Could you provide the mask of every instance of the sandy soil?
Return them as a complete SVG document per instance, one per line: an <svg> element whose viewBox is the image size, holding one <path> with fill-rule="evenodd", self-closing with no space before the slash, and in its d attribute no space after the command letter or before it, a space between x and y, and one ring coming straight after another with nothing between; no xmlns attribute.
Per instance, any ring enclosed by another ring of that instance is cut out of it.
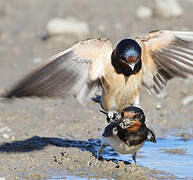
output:
<svg viewBox="0 0 193 180"><path fill-rule="evenodd" d="M45 99L35 98L17 99L10 101L0 100L0 177L7 179L48 179L54 175L72 175L94 177L104 177L120 179L128 178L128 173L130 179L160 179L158 178L174 179L175 175L151 169L137 165L126 165L122 162L115 163L112 161L96 161L95 155L99 144L99 138L106 124L104 116L98 112L100 106L90 101L89 108L82 107L75 99L69 97L65 99ZM156 29L187 30L193 30L193 26L192 21L193 13L192 9L193 5L192 1L180 1L185 13L182 17L175 19L162 19L156 16L149 19L140 20L135 17L136 8L140 5L145 5L153 7L152 2L147 0L133 1L123 0L119 1L113 0L92 0L70 1L54 0L32 0L0 0L0 53L1 57L0 62L0 92L3 92L10 87L25 74L36 66L33 60L37 58L46 58L68 47L76 41L81 39L76 36L66 36L54 37L46 41L42 41L41 37L46 33L46 25L49 20L55 17L62 17L73 16L79 20L87 22L90 28L90 35L83 38L103 36L112 40L115 45L120 39L133 36ZM193 137L193 120L192 115L193 103L186 106L182 105L182 98L193 94L193 82L176 79L169 82L168 95L166 99L159 99L149 95L144 91L141 97L141 104L147 116L147 126L154 130L157 137L163 137L169 134L182 137L184 139L188 139ZM155 108L161 104L161 108Z"/></svg>

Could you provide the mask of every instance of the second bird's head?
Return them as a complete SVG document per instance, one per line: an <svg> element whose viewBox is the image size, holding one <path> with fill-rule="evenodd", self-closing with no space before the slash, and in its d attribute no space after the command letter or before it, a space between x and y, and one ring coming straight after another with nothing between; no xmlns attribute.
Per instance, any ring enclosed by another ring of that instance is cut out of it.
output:
<svg viewBox="0 0 193 180"><path fill-rule="evenodd" d="M140 46L135 40L131 39L122 39L118 44L112 54L112 64L118 74L122 74L126 76L131 76L129 75L135 74L140 71L142 63L141 60L141 48Z"/></svg>
<svg viewBox="0 0 193 180"><path fill-rule="evenodd" d="M119 125L122 129L127 129L129 131L136 131L141 127L145 126L145 116L143 110L141 108L134 106L129 106L131 107L124 108L121 113L121 116L122 120Z"/></svg>

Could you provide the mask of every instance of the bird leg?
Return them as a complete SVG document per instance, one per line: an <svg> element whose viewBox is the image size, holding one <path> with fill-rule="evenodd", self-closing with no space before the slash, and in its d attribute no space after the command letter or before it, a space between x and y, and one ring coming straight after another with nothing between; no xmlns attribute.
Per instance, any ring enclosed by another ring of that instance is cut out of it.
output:
<svg viewBox="0 0 193 180"><path fill-rule="evenodd" d="M114 111L109 111L107 117L107 122L109 123L113 122L117 120L117 113Z"/></svg>
<svg viewBox="0 0 193 180"><path fill-rule="evenodd" d="M134 161L136 165L136 161L137 153L136 152L132 154L132 158Z"/></svg>
<svg viewBox="0 0 193 180"><path fill-rule="evenodd" d="M104 149L107 145L102 144L98 151L97 152L97 159L98 161L100 157L102 152L104 151Z"/></svg>
<svg viewBox="0 0 193 180"><path fill-rule="evenodd" d="M108 123L114 122L118 120L118 117L116 117L120 114L115 111L111 111L107 112L103 110L101 110L99 111L103 113L108 116L107 117L106 119Z"/></svg>

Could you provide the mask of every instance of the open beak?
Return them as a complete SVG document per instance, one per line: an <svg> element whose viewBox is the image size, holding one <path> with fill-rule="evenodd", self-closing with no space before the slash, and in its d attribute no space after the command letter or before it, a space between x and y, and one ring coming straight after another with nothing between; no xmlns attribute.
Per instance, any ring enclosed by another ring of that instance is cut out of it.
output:
<svg viewBox="0 0 193 180"><path fill-rule="evenodd" d="M124 113L123 111L123 119L121 123L119 124L121 128L125 129L129 127L135 122L136 122L136 118L135 120L134 117L136 114L137 113L129 112L125 111Z"/></svg>

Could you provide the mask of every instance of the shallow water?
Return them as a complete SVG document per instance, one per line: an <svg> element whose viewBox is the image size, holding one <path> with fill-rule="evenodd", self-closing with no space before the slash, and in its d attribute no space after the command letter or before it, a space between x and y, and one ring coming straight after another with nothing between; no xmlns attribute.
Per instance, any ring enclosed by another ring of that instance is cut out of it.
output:
<svg viewBox="0 0 193 180"><path fill-rule="evenodd" d="M193 177L193 140L185 141L171 137L171 138L164 139L160 139L156 145L155 147L151 146L150 143L146 144L146 148L143 148L144 153L149 157L144 161L140 159L139 164L143 165L141 166L146 166L150 168L155 168L159 170L162 170L167 171L179 177ZM163 150L161 150L163 147L169 150L170 149L182 149L186 152L184 154L170 153L163 152ZM147 153L150 152L149 154Z"/></svg>
<svg viewBox="0 0 193 180"><path fill-rule="evenodd" d="M185 141L177 137L169 136L167 138L157 139L157 143L155 144L150 142L146 142L145 144L138 153L137 162L138 165L152 169L154 169L164 171L172 174L176 176L180 179L182 178L185 179L193 179L193 139L192 139ZM113 159L113 161L116 161L121 160L125 162L127 162L134 163L131 157L131 155L124 155L116 153L112 148L108 147L107 146L102 154L102 157L106 159ZM92 179L96 179L95 177L91 177L85 176L86 177L70 176L66 175L63 173L59 172L54 175L48 180L57 179L59 179L64 178L68 180L73 180L77 179L81 180ZM96 140L90 140L86 143L91 143L92 147L96 148L97 150L99 146L95 145L100 141ZM98 178L101 179L107 179L105 178Z"/></svg>
<svg viewBox="0 0 193 180"><path fill-rule="evenodd" d="M175 175L181 178L189 177L193 177L193 141L192 139L187 141L182 140L179 138L171 136L163 139L157 139L157 143L155 144L154 144L150 142L146 142L145 144L138 153L137 164L141 166L147 167L151 169L154 169L166 171ZM127 161L129 160L133 164L132 160L131 155L123 155L119 154L115 155L113 151L113 157L112 156L112 152L111 148L108 148L103 155L103 157L108 159L112 158L119 160ZM167 150L170 152L165 152Z"/></svg>

